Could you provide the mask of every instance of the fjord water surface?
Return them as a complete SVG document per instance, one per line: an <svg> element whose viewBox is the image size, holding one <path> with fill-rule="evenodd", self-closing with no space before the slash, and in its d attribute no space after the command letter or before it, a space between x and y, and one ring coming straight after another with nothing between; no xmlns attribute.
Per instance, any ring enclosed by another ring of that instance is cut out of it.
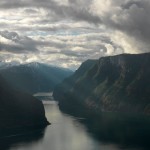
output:
<svg viewBox="0 0 150 150"><path fill-rule="evenodd" d="M51 125L46 128L45 130L37 131L33 134L29 134L21 136L12 137L4 139L0 139L0 150L120 150L124 149L133 150L137 150L137 147L136 149L132 148L126 148L120 147L114 144L106 143L99 141L92 135L88 132L87 128L83 124L78 121L78 119L71 116L65 114L60 111L58 106L56 102L52 101L50 102L45 102L44 104L46 112L47 119L51 122Z"/></svg>

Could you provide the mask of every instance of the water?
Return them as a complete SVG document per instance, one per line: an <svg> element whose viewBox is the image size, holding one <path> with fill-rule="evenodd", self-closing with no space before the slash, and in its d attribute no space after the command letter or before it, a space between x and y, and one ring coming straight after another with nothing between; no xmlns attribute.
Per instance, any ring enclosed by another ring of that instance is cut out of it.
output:
<svg viewBox="0 0 150 150"><path fill-rule="evenodd" d="M133 150L138 150L134 148L126 148L120 147L114 144L106 143L99 141L90 133L88 131L85 125L79 122L78 119L68 115L64 114L60 111L56 102L52 101L51 102L47 102L44 104L47 118L52 124L46 128L47 129L41 131L37 131L33 134L28 134L23 136L8 138L1 140L0 141L0 150L120 150L124 149Z"/></svg>
<svg viewBox="0 0 150 150"><path fill-rule="evenodd" d="M33 96L40 100L49 101L54 101L53 94L52 92L46 93L48 92L43 92L39 93L35 93Z"/></svg>

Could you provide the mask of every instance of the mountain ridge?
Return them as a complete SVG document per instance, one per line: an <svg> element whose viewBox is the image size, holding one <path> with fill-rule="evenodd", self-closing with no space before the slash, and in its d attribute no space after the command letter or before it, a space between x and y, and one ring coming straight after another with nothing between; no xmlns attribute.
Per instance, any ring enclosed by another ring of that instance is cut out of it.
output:
<svg viewBox="0 0 150 150"><path fill-rule="evenodd" d="M33 94L39 92L49 92L53 90L55 86L59 83L65 78L72 74L72 71L70 70L65 69L47 65L46 64L34 62L35 63L23 64L17 66L13 66L5 69L1 69L0 72L1 76L13 86L16 90L20 90L25 92L28 93Z"/></svg>
<svg viewBox="0 0 150 150"><path fill-rule="evenodd" d="M98 60L89 60L94 63L92 65L88 65L89 61L84 62L75 73L71 77L67 79L54 90L54 98L59 101L61 108L70 107L73 105L71 103L78 106L83 106L83 108L99 111L110 111L129 112L150 114L150 95L149 97L150 89L150 71L149 67L150 63L150 53L146 53L142 54L124 54L113 56L103 57ZM83 70L84 66L87 69Z"/></svg>

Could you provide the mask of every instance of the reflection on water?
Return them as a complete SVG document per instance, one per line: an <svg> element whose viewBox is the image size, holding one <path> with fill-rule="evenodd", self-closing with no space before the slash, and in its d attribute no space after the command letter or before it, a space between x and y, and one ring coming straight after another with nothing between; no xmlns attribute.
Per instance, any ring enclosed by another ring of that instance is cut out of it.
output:
<svg viewBox="0 0 150 150"><path fill-rule="evenodd" d="M0 149L3 150L8 150L12 148L15 150L16 147L16 150L18 146L19 147L23 145L26 145L30 147L38 142L43 139L44 134L45 130L46 129L40 129L42 130L38 130L34 132L25 134L24 135L16 136L11 136L3 138L0 139Z"/></svg>
<svg viewBox="0 0 150 150"><path fill-rule="evenodd" d="M122 137L127 137L132 140L132 130L138 129L139 131L138 133L142 135L140 140L142 140L143 132L144 130L140 128L140 124L137 122L132 123L132 119L128 122L122 120L122 117L118 118L114 117L115 116L105 114L104 117L102 114L100 118L98 118L102 121L99 125L99 121L97 118L93 117L89 120L80 119L80 122L78 119L62 113L55 102L49 102L51 103L46 102L45 104L46 114L47 118L52 124L46 128L45 133L44 131L40 132L36 132L36 134L32 134L20 137L15 137L7 139L0 140L0 149L5 150L120 150L124 149L129 150L139 150L140 148L125 147L121 147L111 143L116 142L118 139L122 139L122 143L127 139ZM129 123L134 126L129 128L128 123ZM124 135L131 135L131 139L130 137ZM147 136L148 137L149 133Z"/></svg>
<svg viewBox="0 0 150 150"><path fill-rule="evenodd" d="M97 139L106 143L115 143L121 145L119 146L128 147L133 147L138 148L140 147L146 149L150 149L150 118L149 116L137 115L114 113L109 112L107 113L103 113L99 115L94 115L87 119L81 121L88 127L88 131L92 133Z"/></svg>
<svg viewBox="0 0 150 150"><path fill-rule="evenodd" d="M82 124L78 122L78 120L68 115L61 113L57 105L56 104L52 104L50 105L45 105L46 110L50 110L48 111L46 111L47 118L49 119L52 124L51 126L47 128L45 136L45 143L47 143L47 147L48 146L53 150L94 150L96 146L98 149L99 145L95 140L94 140L90 137L86 131L86 128Z"/></svg>

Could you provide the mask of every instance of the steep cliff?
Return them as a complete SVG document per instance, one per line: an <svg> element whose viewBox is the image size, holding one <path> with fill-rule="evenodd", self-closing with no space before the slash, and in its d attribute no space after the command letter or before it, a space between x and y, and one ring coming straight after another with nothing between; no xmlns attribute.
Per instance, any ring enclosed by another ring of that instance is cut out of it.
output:
<svg viewBox="0 0 150 150"><path fill-rule="evenodd" d="M89 60L83 63L81 66L74 74L59 85L57 87L54 91L54 95L55 99L59 101L59 104L62 109L78 111L82 109L97 111L127 112L141 113L150 114L150 67L149 69L150 63L150 52L145 54L124 54L115 56L103 57L98 60Z"/></svg>
<svg viewBox="0 0 150 150"><path fill-rule="evenodd" d="M45 116L45 111L42 103L33 97L27 94L17 91L10 87L8 83L4 81L4 80L1 76L0 78L0 136L14 132L14 134L16 134L15 130L20 130L29 128L35 128L44 127L49 124Z"/></svg>

